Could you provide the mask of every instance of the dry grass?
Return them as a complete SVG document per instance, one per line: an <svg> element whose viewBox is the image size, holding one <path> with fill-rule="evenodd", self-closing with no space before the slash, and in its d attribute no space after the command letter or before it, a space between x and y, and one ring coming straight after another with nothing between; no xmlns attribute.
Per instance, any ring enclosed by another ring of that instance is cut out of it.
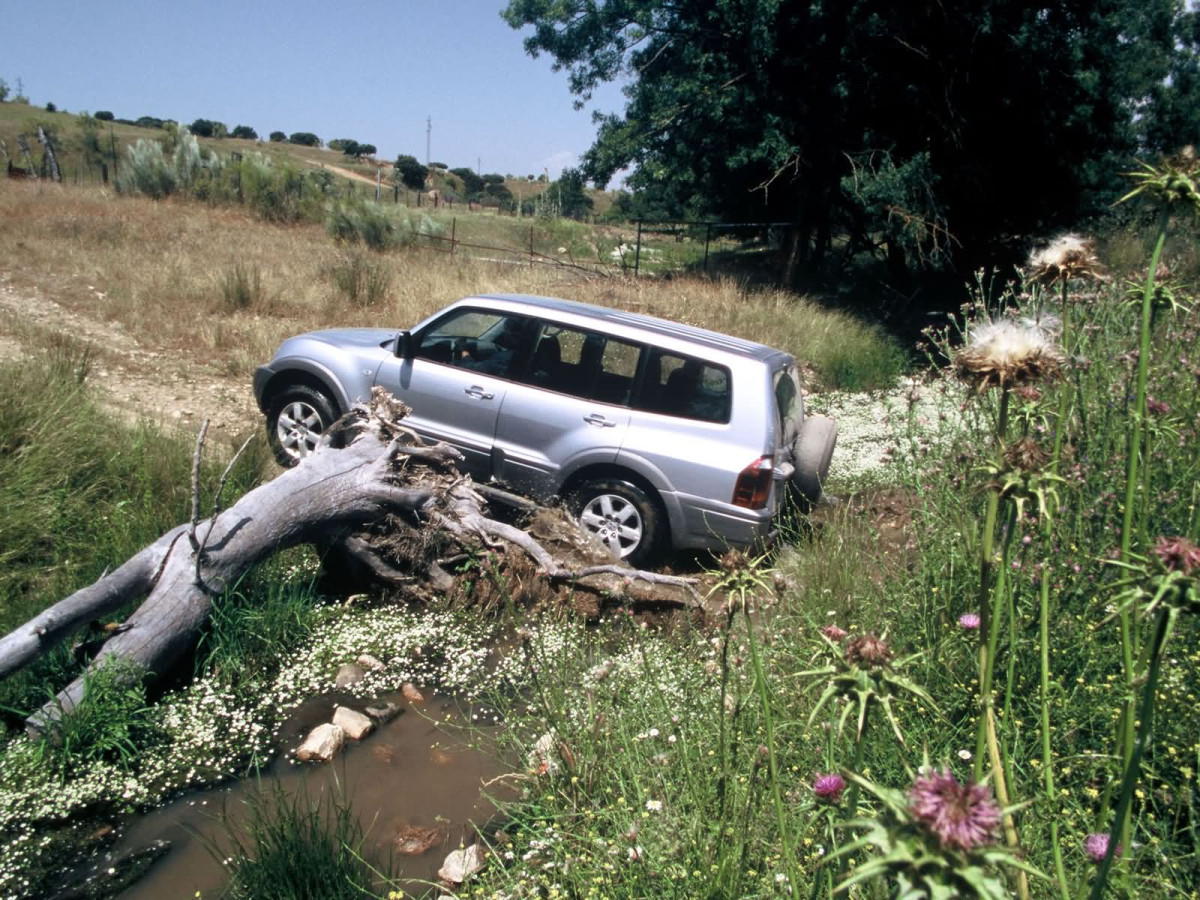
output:
<svg viewBox="0 0 1200 900"><path fill-rule="evenodd" d="M368 306L350 299L335 279L347 252L333 243L319 225L267 225L238 208L210 207L186 200L157 201L116 195L107 190L0 181L0 242L9 263L0 267L13 289L35 291L88 318L116 324L143 345L207 360L227 374L244 377L269 356L281 339L296 332L337 325L408 326L448 303L472 293L506 292L539 293L645 312L769 343L791 352L814 368L821 380L846 386L859 366L894 375L895 364L879 368L879 361L895 357L894 345L874 329L845 314L825 310L803 298L783 291L751 292L735 282L683 278L665 281L586 277L575 272L472 261L419 249L372 255L387 291ZM253 288L231 303L230 284L240 273L253 273Z"/></svg>

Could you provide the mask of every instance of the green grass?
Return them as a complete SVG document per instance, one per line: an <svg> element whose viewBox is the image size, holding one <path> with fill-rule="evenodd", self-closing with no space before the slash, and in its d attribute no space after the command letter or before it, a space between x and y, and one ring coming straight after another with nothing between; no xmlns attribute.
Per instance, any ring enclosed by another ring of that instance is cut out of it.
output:
<svg viewBox="0 0 1200 900"><path fill-rule="evenodd" d="M88 352L67 342L39 358L0 365L0 445L0 615L0 632L7 632L76 589L95 580L189 516L192 445L188 438L145 423L124 425L99 405L87 383L92 365ZM23 709L43 700L40 679L59 685L75 668L61 649L34 668L32 676L16 676L0 683L0 704ZM265 458L257 447L236 465L224 497L227 504L258 480ZM211 443L202 486L207 510L220 471L222 448Z"/></svg>
<svg viewBox="0 0 1200 900"><path fill-rule="evenodd" d="M211 847L214 857L228 863L230 879L220 896L226 900L354 900L375 896L372 889L376 876L360 855L364 842L363 830L349 804L340 798L329 796L312 801L303 789L290 796L277 782L249 796L246 825L229 825L225 844Z"/></svg>

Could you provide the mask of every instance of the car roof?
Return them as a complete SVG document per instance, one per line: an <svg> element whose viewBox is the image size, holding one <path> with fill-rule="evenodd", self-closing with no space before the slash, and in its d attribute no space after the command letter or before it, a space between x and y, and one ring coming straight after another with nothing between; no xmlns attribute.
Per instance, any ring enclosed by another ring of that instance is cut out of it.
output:
<svg viewBox="0 0 1200 900"><path fill-rule="evenodd" d="M710 330L683 324L643 314L553 297L517 294L480 294L458 302L466 304L475 301L498 301L506 305L521 307L530 312L544 311L582 317L632 329L657 337L685 341L700 347L764 361L780 356L789 356L783 350Z"/></svg>

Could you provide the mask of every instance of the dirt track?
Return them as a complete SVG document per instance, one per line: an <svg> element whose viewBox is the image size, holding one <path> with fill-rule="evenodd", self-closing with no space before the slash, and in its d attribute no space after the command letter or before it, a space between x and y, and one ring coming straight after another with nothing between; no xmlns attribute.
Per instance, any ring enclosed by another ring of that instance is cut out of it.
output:
<svg viewBox="0 0 1200 900"><path fill-rule="evenodd" d="M43 352L48 343L59 339L77 342L92 353L91 384L100 389L113 408L131 420L140 415L194 431L205 417L210 419L210 428L232 437L260 426L261 420L256 409L249 383L222 376L197 360L143 345L125 331L120 324L92 318L83 311L92 297L82 296L72 310L35 288L16 288L6 274L0 273L0 360L17 359ZM87 286L96 299L103 296L96 288Z"/></svg>

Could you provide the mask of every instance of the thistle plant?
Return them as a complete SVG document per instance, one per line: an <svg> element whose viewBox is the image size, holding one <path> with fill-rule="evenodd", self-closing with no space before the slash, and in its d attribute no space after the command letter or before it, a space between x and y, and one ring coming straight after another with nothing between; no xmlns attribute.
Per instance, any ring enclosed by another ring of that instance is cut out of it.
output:
<svg viewBox="0 0 1200 900"><path fill-rule="evenodd" d="M852 819L840 827L861 829L861 836L832 853L826 863L872 847L876 854L837 886L835 892L847 891L853 885L883 876L896 884L892 896L903 898L981 898L999 900L1010 896L1003 879L995 871L1004 866L1041 877L1041 873L1018 858L1011 850L995 843L1003 812L985 785L958 782L947 768L939 772L923 768L908 792L880 786L852 772L848 776L855 784L875 797L882 805L881 815L875 819Z"/></svg>
<svg viewBox="0 0 1200 900"><path fill-rule="evenodd" d="M919 652L897 660L884 634L879 638L871 632L843 642L832 640L822 628L820 635L830 658L829 664L821 668L799 672L796 677L810 679L810 687L823 683L825 687L807 719L810 727L834 697L841 697L847 701L838 718L837 733L841 734L851 715L856 713L855 747L861 745L868 721L868 714L873 704L882 708L899 743L904 746L905 740L892 704L893 699L907 694L936 710L936 705L925 689L903 675L904 669L924 654Z"/></svg>
<svg viewBox="0 0 1200 900"><path fill-rule="evenodd" d="M1056 320L1048 319L986 321L969 330L967 343L954 357L955 374L980 394L995 388L1000 391L993 460L984 467L987 496L980 548L978 607L980 611L979 664L979 720L977 725L975 775L981 777L985 746L1000 802L1007 807L1010 801L1003 757L995 726L992 689L1000 620L1008 590L1004 578L995 578L996 532L1003 500L1019 521L1030 503L1045 522L1058 506L1057 484L1061 481L1053 471L1047 471L1045 452L1026 434L1010 445L1008 441L1010 399L1014 390L1038 395L1037 386L1059 374L1065 358L1055 339ZM1019 837L1010 815L1004 821L1007 842L1014 849L1019 846ZM1006 559L1013 528L1007 529L1001 556ZM1022 898L1028 896L1028 883L1022 874L1018 884ZM1064 256L1057 264L1059 273L1069 264ZM1010 636L1015 639L1015 621L1010 621ZM1044 689L1043 694L1043 719L1047 718ZM1012 688L1010 667L1009 694Z"/></svg>
<svg viewBox="0 0 1200 900"><path fill-rule="evenodd" d="M1132 798L1140 776L1141 760L1152 732L1156 694L1164 648L1181 614L1200 614L1200 547L1184 537L1161 537L1149 555L1131 554L1131 561L1116 560L1114 564L1130 572L1130 576L1120 581L1119 614L1127 619L1135 614L1142 618L1154 617L1154 624L1150 642L1143 652L1145 675L1132 752L1124 767L1113 825L1108 835L1096 834L1089 837L1088 853L1100 863L1091 890L1091 900L1101 899L1113 859L1124 842L1121 836L1127 832Z"/></svg>
<svg viewBox="0 0 1200 900"><path fill-rule="evenodd" d="M745 614L746 628L757 690L762 709L766 736L766 753L773 800L787 872L787 881L793 900L797 899L799 890L790 830L787 826L779 775L771 700L766 677L749 611L750 599L757 595L768 595L771 590L771 571L765 564L766 554L751 558L732 550L721 559L724 573L714 586L709 595L723 590L726 594L727 637L735 614L738 610ZM722 756L724 759L724 706L725 678L723 674L720 716L722 723Z"/></svg>
<svg viewBox="0 0 1200 900"><path fill-rule="evenodd" d="M1189 146L1155 166L1142 163L1139 170L1128 174L1137 184L1118 203L1141 197L1157 205L1159 213L1154 242L1142 295L1136 392L1128 438L1126 478L1119 561L1128 564L1132 560L1134 515L1136 505L1139 467L1143 462L1148 469L1151 462L1144 446L1143 433L1147 408L1147 394L1155 284L1172 213L1177 211L1200 212L1200 168L1194 148ZM1134 696L1137 676L1134 664L1134 654L1137 643L1136 622L1132 621L1127 603L1120 608L1120 632L1127 698L1118 729L1118 743L1124 769L1129 772L1135 753ZM1126 845L1129 840L1129 822L1127 811L1120 823L1120 838ZM1105 816L1108 796L1099 815Z"/></svg>

